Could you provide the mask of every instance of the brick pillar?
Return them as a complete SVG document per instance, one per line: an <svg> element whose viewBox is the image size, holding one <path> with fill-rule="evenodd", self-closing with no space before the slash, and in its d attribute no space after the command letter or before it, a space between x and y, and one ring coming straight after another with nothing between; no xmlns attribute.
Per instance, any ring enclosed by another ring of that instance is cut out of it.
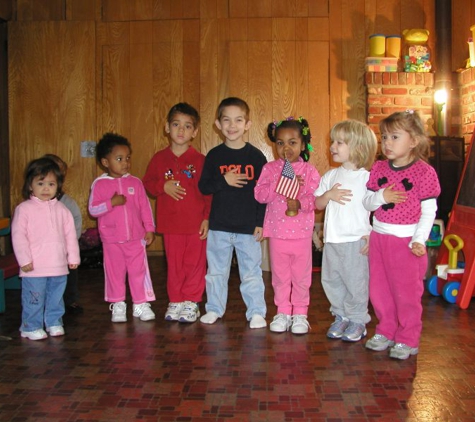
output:
<svg viewBox="0 0 475 422"><path fill-rule="evenodd" d="M378 123L384 118L395 112L412 109L418 112L424 123L434 124L434 109L433 105L434 85L434 73L428 73L384 72L366 72L365 77L365 81L367 88L367 122L377 135L379 132Z"/></svg>
<svg viewBox="0 0 475 422"><path fill-rule="evenodd" d="M469 144L472 138L475 126L475 68L468 68L457 75L458 79L457 83L459 88L460 116L459 115L460 136L464 137L466 144Z"/></svg>

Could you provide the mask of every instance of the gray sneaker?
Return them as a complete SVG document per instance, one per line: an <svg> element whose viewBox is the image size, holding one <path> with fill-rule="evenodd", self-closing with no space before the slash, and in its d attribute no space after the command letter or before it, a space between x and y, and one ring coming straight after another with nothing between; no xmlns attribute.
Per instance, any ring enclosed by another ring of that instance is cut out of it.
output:
<svg viewBox="0 0 475 422"><path fill-rule="evenodd" d="M409 358L409 356L418 354L418 348L412 348L402 343L396 343L390 350L389 357L397 359L404 360Z"/></svg>
<svg viewBox="0 0 475 422"><path fill-rule="evenodd" d="M340 339L350 323L350 321L346 318L339 315L336 315L335 320L331 325L328 330L326 334L328 338L336 339Z"/></svg>
<svg viewBox="0 0 475 422"><path fill-rule="evenodd" d="M366 336L367 332L364 324L361 324L350 321L349 325L348 326L340 338L344 341L355 342L360 340L364 337Z"/></svg>
<svg viewBox="0 0 475 422"><path fill-rule="evenodd" d="M366 348L376 351L383 351L390 347L394 346L395 342L386 338L384 335L379 334L375 334L372 338L367 341L365 345Z"/></svg>

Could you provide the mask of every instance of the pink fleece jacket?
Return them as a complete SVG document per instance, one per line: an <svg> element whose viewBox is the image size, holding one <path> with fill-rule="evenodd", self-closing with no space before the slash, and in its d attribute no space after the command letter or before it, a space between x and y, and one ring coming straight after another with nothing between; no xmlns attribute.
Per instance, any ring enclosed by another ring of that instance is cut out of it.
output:
<svg viewBox="0 0 475 422"><path fill-rule="evenodd" d="M139 240L144 238L146 232L154 232L155 228L151 206L141 180L136 177L129 174L119 178L114 178L104 174L93 182L89 200L89 213L98 219L98 228L103 243L122 243L134 240ZM126 203L121 206L112 207L111 199L115 193L121 194L126 197Z"/></svg>
<svg viewBox="0 0 475 422"><path fill-rule="evenodd" d="M56 199L48 201L43 201L32 195L29 200L24 201L16 208L12 222L12 242L15 255L20 268L32 262L34 270L27 272L20 271L20 277L40 277L65 275L69 273L68 264L75 265L80 263L80 258L78 242L72 214L63 204Z"/></svg>
<svg viewBox="0 0 475 422"><path fill-rule="evenodd" d="M276 187L281 176L284 160L280 159L267 163L263 168L260 177L254 190L256 201L267 204L263 230L263 237L285 239L297 239L308 238L312 236L314 228L315 214L315 200L313 193L319 185L320 180L320 176L316 168L299 157L298 161L291 163L296 175L302 178L303 184L300 188L297 198L300 201L301 207L297 216L289 217L285 215L287 204L285 197L275 192Z"/></svg>

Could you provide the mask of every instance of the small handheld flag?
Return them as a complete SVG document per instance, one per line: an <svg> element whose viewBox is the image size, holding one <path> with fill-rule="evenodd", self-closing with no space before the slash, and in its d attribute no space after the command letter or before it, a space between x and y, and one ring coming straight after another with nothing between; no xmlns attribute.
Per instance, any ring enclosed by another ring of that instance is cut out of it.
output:
<svg viewBox="0 0 475 422"><path fill-rule="evenodd" d="M290 162L286 159L283 167L282 172L275 191L279 194L291 199L296 199L299 191L300 186L297 178Z"/></svg>

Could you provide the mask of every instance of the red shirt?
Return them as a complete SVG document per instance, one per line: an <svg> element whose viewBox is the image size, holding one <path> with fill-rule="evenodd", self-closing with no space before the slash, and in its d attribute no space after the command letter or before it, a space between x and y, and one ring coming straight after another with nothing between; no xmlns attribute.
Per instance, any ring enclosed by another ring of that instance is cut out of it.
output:
<svg viewBox="0 0 475 422"><path fill-rule="evenodd" d="M191 146L186 152L178 157L171 151L170 146L156 153L152 158L147 168L143 181L144 186L149 193L156 198L156 233L175 234L189 234L198 233L202 221L209 219L211 196L202 194L198 188L198 182L201 176L205 157ZM171 179L179 181L181 186L186 189L186 196L181 200L177 201L164 192L164 183Z"/></svg>

